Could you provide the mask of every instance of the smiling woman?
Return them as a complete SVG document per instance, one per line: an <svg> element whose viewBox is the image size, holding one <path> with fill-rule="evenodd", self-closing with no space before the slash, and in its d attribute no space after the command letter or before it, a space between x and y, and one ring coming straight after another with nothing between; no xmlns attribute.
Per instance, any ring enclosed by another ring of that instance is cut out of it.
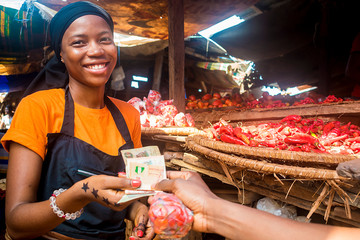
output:
<svg viewBox="0 0 360 240"><path fill-rule="evenodd" d="M69 74L69 88L77 91L82 89L82 88L98 90L97 88L101 88L101 91L104 91L105 84L109 78L115 66L117 58L117 49L113 41L113 36L112 31L106 21L99 16L91 15L86 15L75 20L69 27L64 34L60 52L61 60L65 65ZM95 108L99 108L104 106L92 106Z"/></svg>
<svg viewBox="0 0 360 240"><path fill-rule="evenodd" d="M51 45L55 52L55 56L36 77L16 109L10 128L1 140L4 147L9 153L9 164L7 174L6 220L8 239L30 239L40 237L55 239L107 239L125 239L125 218L134 221L136 227L133 231L134 238L151 239L154 235L153 230L148 221L147 207L142 203L135 201L118 204L126 189L133 189L142 185L138 179L128 179L119 173L124 172L125 166L119 150L141 147L141 134L139 112L128 103L105 96L105 85L115 67L117 59L117 51L113 39L113 23L109 14L101 8L89 2L76 2L63 8L55 15L50 24ZM89 177L77 174L78 169L97 174Z"/></svg>

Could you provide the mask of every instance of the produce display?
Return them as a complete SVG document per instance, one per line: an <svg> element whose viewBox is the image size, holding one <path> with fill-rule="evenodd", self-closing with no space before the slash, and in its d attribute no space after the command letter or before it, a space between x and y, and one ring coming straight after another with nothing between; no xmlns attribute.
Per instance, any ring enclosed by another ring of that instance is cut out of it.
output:
<svg viewBox="0 0 360 240"><path fill-rule="evenodd" d="M222 97L219 93L218 93L211 94L206 94L201 97L201 99L197 99L194 95L190 95L186 101L187 101L186 105L186 109L200 109L217 108L233 106L240 107L242 106L243 100L240 95L241 94L238 94L232 97L228 96Z"/></svg>
<svg viewBox="0 0 360 240"><path fill-rule="evenodd" d="M321 153L340 154L358 154L360 151L360 127L349 122L346 124L342 124L338 121L333 121L325 123L321 118L304 119L298 115L290 115L277 122L270 122L257 125L243 126L238 126L234 127L226 121L222 120L203 130L213 139L224 142L255 147L266 147L283 150Z"/></svg>
<svg viewBox="0 0 360 240"><path fill-rule="evenodd" d="M192 117L189 113L178 112L178 109L173 104L173 100L161 100L161 96L160 93L154 90L150 90L148 96L143 98L143 100L137 97L131 98L128 102L137 109L140 113L140 119L142 127L147 127L158 128L167 126L186 127L194 127L195 123Z"/></svg>
<svg viewBox="0 0 360 240"><path fill-rule="evenodd" d="M310 97L297 101L292 104L285 102L281 100L277 100L266 92L264 92L261 98L257 99L251 94L244 95L236 94L232 96L228 95L223 97L218 93L211 94L207 94L203 95L200 99L195 97L194 95L190 95L186 101L186 109L201 109L216 108L229 107L234 106L240 109L268 108L274 108L290 106L296 106L308 104L320 104L337 102L341 102L345 101L341 98L338 98L333 95L329 95L326 99L322 101L318 101ZM352 99L348 99L347 101Z"/></svg>
<svg viewBox="0 0 360 240"><path fill-rule="evenodd" d="M193 220L193 215L192 211L183 204L180 199L173 194L162 192L158 192L154 196L150 206L149 213L149 217L152 225L156 234L159 234L162 239L169 238L180 238L184 237L188 233L191 228Z"/></svg>

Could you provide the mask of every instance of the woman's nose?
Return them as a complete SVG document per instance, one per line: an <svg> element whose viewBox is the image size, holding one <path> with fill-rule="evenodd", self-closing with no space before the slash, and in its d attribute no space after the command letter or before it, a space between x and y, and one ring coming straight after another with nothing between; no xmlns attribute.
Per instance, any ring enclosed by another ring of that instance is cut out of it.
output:
<svg viewBox="0 0 360 240"><path fill-rule="evenodd" d="M91 42L89 45L88 51L88 55L91 56L98 56L103 54L104 52L104 50L100 43L95 42Z"/></svg>

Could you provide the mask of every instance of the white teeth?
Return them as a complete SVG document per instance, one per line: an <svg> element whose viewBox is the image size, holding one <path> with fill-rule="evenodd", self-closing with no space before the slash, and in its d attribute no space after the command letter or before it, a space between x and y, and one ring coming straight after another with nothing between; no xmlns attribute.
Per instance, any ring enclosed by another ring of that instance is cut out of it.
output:
<svg viewBox="0 0 360 240"><path fill-rule="evenodd" d="M101 64L97 65L91 65L87 66L87 68L94 69L100 69L105 67L105 64Z"/></svg>

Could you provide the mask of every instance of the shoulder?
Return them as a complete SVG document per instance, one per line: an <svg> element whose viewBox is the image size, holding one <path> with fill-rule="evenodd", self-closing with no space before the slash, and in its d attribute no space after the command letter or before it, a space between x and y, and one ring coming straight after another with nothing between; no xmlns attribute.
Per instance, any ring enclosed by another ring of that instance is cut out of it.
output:
<svg viewBox="0 0 360 240"><path fill-rule="evenodd" d="M27 105L33 105L35 104L41 106L39 105L44 105L44 106L62 103L64 103L64 95L65 97L64 89L51 89L47 90L44 90L36 92L25 97L21 100L21 103Z"/></svg>
<svg viewBox="0 0 360 240"><path fill-rule="evenodd" d="M115 98L109 97L109 98L116 106L124 116L125 118L127 114L128 115L133 116L138 116L140 115L138 110L136 109L130 104L126 102Z"/></svg>

